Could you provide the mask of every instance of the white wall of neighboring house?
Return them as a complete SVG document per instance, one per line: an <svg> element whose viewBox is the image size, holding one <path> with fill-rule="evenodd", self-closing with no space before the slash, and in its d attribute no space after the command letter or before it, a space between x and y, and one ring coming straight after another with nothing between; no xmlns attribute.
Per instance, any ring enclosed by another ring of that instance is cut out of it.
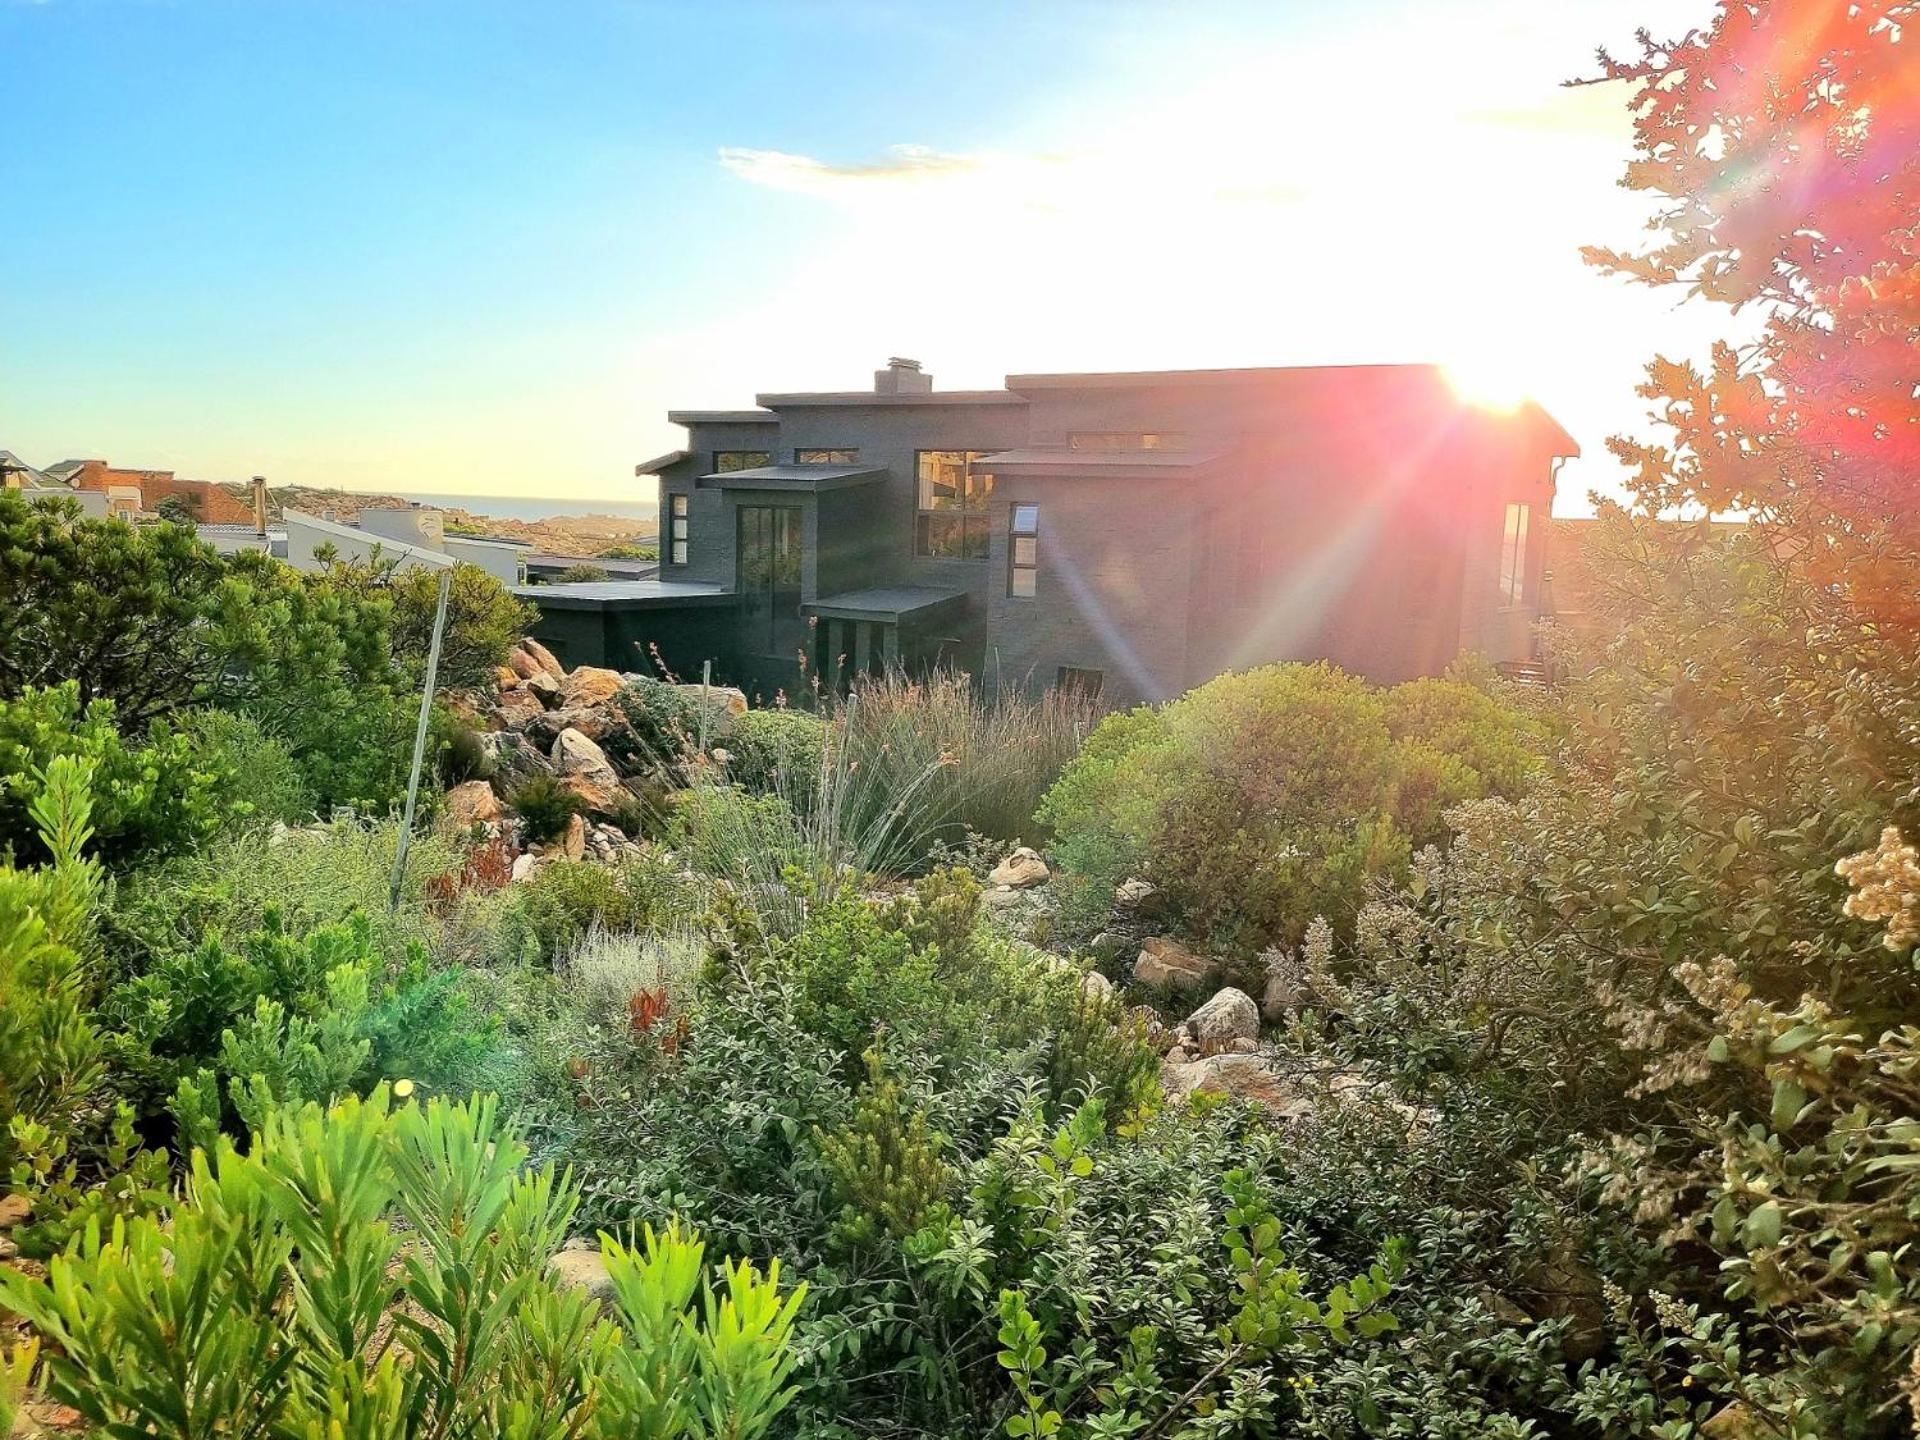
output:
<svg viewBox="0 0 1920 1440"><path fill-rule="evenodd" d="M439 548L456 561L477 566L505 584L511 586L524 584L524 557L527 552L526 547L456 535L446 535Z"/></svg>
<svg viewBox="0 0 1920 1440"><path fill-rule="evenodd" d="M372 507L360 510L356 528L372 534L427 550L444 550L444 527L441 512L416 505L404 509Z"/></svg>
<svg viewBox="0 0 1920 1440"><path fill-rule="evenodd" d="M336 559L351 561L371 561L377 553L380 561L395 562L400 569L422 566L437 569L448 568L455 562L449 555L291 509L284 512L283 525L287 535L287 559L295 568L311 572L324 568L316 553L329 546Z"/></svg>

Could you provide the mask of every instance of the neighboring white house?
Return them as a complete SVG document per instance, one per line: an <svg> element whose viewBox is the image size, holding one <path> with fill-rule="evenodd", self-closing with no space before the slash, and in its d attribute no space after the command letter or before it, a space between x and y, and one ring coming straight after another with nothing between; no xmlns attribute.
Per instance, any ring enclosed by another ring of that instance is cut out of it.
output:
<svg viewBox="0 0 1920 1440"><path fill-rule="evenodd" d="M381 560L440 568L456 563L473 564L509 586L523 584L524 556L530 548L520 543L446 534L441 513L429 507L416 505L401 509L371 507L360 510L358 525L348 525L290 509L283 514L287 537L286 559L298 569L315 570L321 567L314 552L327 545L339 559L370 560L377 551Z"/></svg>
<svg viewBox="0 0 1920 1440"><path fill-rule="evenodd" d="M434 569L450 568L456 560L444 553L288 508L282 522L287 534L287 561L298 569L311 572L325 568L321 552L341 561L394 561L399 569L421 566Z"/></svg>

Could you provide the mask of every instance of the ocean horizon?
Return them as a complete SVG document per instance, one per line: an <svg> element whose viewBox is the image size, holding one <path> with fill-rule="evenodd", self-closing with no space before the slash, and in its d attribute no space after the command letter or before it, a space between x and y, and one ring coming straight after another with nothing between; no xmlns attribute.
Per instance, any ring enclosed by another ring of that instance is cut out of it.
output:
<svg viewBox="0 0 1920 1440"><path fill-rule="evenodd" d="M460 508L476 515L527 522L541 521L563 516L606 515L619 518L652 521L657 520L658 506L654 500L619 500L599 498L562 498L543 496L506 496L443 494L424 492L385 491L416 503L443 508Z"/></svg>

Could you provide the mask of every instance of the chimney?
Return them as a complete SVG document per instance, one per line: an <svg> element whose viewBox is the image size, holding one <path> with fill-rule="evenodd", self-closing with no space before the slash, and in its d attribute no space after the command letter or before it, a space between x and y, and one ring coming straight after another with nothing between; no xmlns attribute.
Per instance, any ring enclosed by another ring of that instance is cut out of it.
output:
<svg viewBox="0 0 1920 1440"><path fill-rule="evenodd" d="M907 395L928 394L932 392L932 376L923 373L917 360L892 356L884 369L874 372L874 393L878 395Z"/></svg>
<svg viewBox="0 0 1920 1440"><path fill-rule="evenodd" d="M256 536L264 539L267 533L266 481L264 476L255 475L251 479L253 505Z"/></svg>

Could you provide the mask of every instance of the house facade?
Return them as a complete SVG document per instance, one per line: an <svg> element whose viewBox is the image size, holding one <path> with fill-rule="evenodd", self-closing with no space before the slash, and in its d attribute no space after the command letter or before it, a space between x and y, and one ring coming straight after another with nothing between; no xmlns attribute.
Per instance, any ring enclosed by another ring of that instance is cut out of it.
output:
<svg viewBox="0 0 1920 1440"><path fill-rule="evenodd" d="M1578 447L1537 405L1500 415L1463 403L1434 366L1381 366L1009 376L1002 390L938 392L914 361L891 361L868 391L762 394L755 409L669 412L687 433L686 447L637 467L660 481L661 569L653 581L527 589L544 614L540 635L570 662L702 673L772 698L885 665L948 662L999 684L1083 686L1115 704L1170 697L1227 670L1280 660L1324 659L1383 682L1436 673L1464 650L1515 663L1531 656L1556 465Z"/></svg>

